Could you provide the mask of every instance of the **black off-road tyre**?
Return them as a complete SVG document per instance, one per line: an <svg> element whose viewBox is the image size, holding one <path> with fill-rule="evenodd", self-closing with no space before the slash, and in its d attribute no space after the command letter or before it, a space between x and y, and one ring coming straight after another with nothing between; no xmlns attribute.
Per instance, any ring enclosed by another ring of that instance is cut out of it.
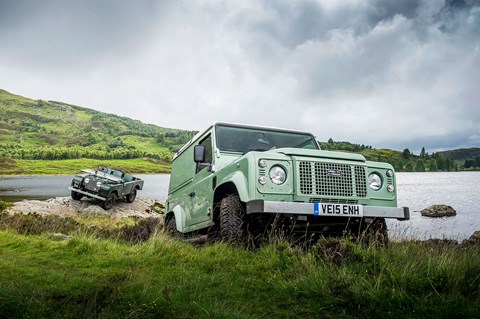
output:
<svg viewBox="0 0 480 319"><path fill-rule="evenodd" d="M246 237L245 216L243 208L239 198L237 195L229 195L222 200L220 204L220 213L219 220L220 236L222 240L235 244L244 244L246 241Z"/></svg>
<svg viewBox="0 0 480 319"><path fill-rule="evenodd" d="M174 238L175 238L179 237L179 233L176 226L176 222L175 215L172 214L171 216L166 219L164 228L166 233L170 236Z"/></svg>
<svg viewBox="0 0 480 319"><path fill-rule="evenodd" d="M137 194L137 190L138 189L134 188L129 195L126 196L126 200L129 204L130 203L134 202L135 199Z"/></svg>
<svg viewBox="0 0 480 319"><path fill-rule="evenodd" d="M104 210L108 210L112 208L115 203L116 199L116 195L114 193L110 193L107 197L105 201L102 203L102 207Z"/></svg>
<svg viewBox="0 0 480 319"><path fill-rule="evenodd" d="M372 222L368 224L362 223L360 237L360 241L364 243L369 245L382 246L387 246L389 241L388 236L388 229L384 218L375 218Z"/></svg>
<svg viewBox="0 0 480 319"><path fill-rule="evenodd" d="M71 195L72 199L77 200L81 200L79 199L83 198L84 195L74 191L71 191Z"/></svg>

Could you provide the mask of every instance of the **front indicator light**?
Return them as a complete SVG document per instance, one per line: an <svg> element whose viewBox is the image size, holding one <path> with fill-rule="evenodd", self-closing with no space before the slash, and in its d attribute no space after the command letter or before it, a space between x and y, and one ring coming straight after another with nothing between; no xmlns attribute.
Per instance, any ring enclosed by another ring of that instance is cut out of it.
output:
<svg viewBox="0 0 480 319"><path fill-rule="evenodd" d="M260 168L264 168L268 165L267 164L265 160L259 160L258 164Z"/></svg>
<svg viewBox="0 0 480 319"><path fill-rule="evenodd" d="M388 185L387 187L387 191L391 193L393 193L395 189L393 185Z"/></svg>
<svg viewBox="0 0 480 319"><path fill-rule="evenodd" d="M394 174L393 170L389 169L386 171L386 175L389 177L392 177Z"/></svg>

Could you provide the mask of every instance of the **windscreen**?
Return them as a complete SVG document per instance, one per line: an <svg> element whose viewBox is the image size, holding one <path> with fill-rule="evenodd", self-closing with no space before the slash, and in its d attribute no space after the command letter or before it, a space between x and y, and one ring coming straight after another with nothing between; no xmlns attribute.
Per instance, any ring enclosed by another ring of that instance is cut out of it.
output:
<svg viewBox="0 0 480 319"><path fill-rule="evenodd" d="M316 142L312 135L308 134L273 130L267 130L252 128L217 125L216 128L216 135L217 147L222 151L239 152L244 154L250 151L264 151L279 148L292 148L315 149L319 149Z"/></svg>

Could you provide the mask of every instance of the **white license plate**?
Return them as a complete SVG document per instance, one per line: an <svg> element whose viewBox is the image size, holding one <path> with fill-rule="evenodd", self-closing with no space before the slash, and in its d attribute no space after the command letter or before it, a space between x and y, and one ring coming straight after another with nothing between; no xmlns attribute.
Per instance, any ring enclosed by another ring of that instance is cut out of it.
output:
<svg viewBox="0 0 480 319"><path fill-rule="evenodd" d="M355 217L363 217L363 206L361 205L342 204L322 203L314 203L314 216L332 216Z"/></svg>

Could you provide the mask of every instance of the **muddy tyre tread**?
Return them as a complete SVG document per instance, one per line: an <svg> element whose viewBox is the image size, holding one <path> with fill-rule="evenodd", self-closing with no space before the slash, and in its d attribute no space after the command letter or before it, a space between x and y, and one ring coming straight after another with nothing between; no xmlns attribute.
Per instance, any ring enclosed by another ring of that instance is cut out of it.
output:
<svg viewBox="0 0 480 319"><path fill-rule="evenodd" d="M168 217L165 223L165 231L170 237L175 238L179 237L179 233L176 227L176 222L175 215L170 216L172 217Z"/></svg>
<svg viewBox="0 0 480 319"><path fill-rule="evenodd" d="M231 195L226 197L221 201L220 208L220 237L225 241L237 244L243 244L245 240L246 236L243 217L243 208L240 201L239 197L236 195Z"/></svg>
<svg viewBox="0 0 480 319"><path fill-rule="evenodd" d="M75 191L71 191L71 195L72 199L77 200L81 200L79 199L83 198L84 195L79 193Z"/></svg>
<svg viewBox="0 0 480 319"><path fill-rule="evenodd" d="M114 193L110 193L107 197L105 201L102 203L102 207L104 210L108 210L112 208L115 203L116 199L116 195Z"/></svg>
<svg viewBox="0 0 480 319"><path fill-rule="evenodd" d="M131 192L131 193L126 196L126 201L129 203L133 203L135 201L137 194L137 190L135 187Z"/></svg>

